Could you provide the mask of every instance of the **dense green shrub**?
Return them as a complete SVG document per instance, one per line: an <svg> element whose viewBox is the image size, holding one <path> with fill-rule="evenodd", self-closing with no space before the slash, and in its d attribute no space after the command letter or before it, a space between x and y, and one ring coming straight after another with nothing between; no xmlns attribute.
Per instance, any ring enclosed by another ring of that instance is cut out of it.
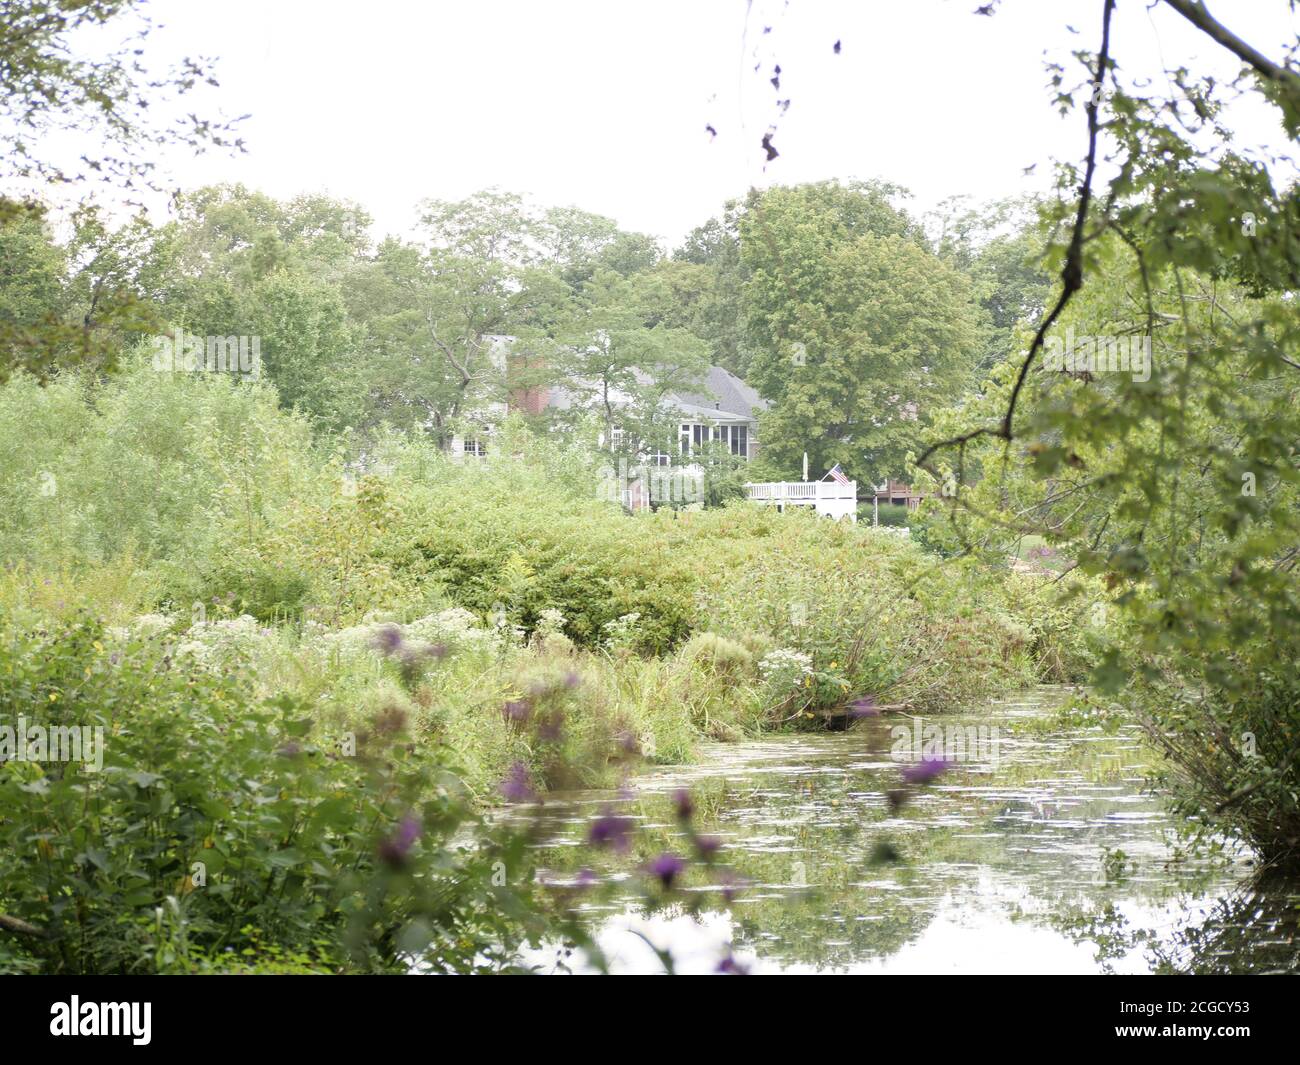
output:
<svg viewBox="0 0 1300 1065"><path fill-rule="evenodd" d="M858 506L858 520L867 524L873 524L873 520L880 525L892 527L902 527L908 524L910 512L906 505L886 503L877 504L865 503Z"/></svg>
<svg viewBox="0 0 1300 1065"><path fill-rule="evenodd" d="M513 945L544 928L530 895L531 878L522 841L482 826L457 778L430 745L407 743L401 713L386 712L354 737L321 734L304 702L290 696L260 699L247 670L191 668L157 641L135 638L110 653L102 625L85 619L57 629L6 632L0 647L0 726L82 726L103 729L102 769L71 761L38 763L12 757L0 764L0 913L31 932L0 937L0 969L47 972L186 972L266 965L316 971L404 971L415 958L439 971L508 967Z"/></svg>

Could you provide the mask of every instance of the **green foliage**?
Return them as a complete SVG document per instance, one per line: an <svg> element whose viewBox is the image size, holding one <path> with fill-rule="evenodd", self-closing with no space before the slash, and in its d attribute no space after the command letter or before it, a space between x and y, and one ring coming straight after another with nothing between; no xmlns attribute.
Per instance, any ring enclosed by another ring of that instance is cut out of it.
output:
<svg viewBox="0 0 1300 1065"><path fill-rule="evenodd" d="M880 525L891 527L903 527L908 525L911 512L905 504L880 503L876 504L859 504L858 511L858 520L870 523L874 520Z"/></svg>
<svg viewBox="0 0 1300 1065"><path fill-rule="evenodd" d="M929 251L916 225L888 201L900 191L889 185L827 183L772 190L751 200L739 223L742 256L748 271L745 293L749 338L754 350L748 365L751 382L774 405L761 420L764 459L793 475L807 450L814 468L826 469L839 462L850 476L870 484L901 472L906 452L935 407L964 383L976 356L978 317L969 280Z"/></svg>
<svg viewBox="0 0 1300 1065"><path fill-rule="evenodd" d="M937 419L938 434L953 441L928 459L931 489L949 479L955 488L943 505L947 528L926 531L948 554L1007 553L1025 535L1040 535L1073 565L1066 591L1080 573L1103 583L1113 608L1096 625L1094 684L1102 695L1124 695L1171 761L1163 775L1190 827L1243 837L1270 864L1293 870L1300 861L1295 796L1300 779L1295 690L1289 666L1300 642L1300 599L1295 566L1299 528L1295 359L1300 339L1293 302L1300 279L1300 188L1276 188L1267 168L1234 152L1221 115L1227 94L1215 83L1179 71L1164 85L1130 84L1097 56L1078 56L1107 88L1102 108L1110 165L1107 188L1094 190L1077 261L1086 283L1070 299L1032 363L1022 353L994 367L982 394ZM1072 277L1067 242L1079 211L1080 170L1062 166L1058 178L1059 201L1045 207L1049 267ZM1293 133L1300 108L1300 78L1282 67L1274 76L1261 72L1259 88ZM1089 356L1095 339L1136 341L1141 363L1088 365L1062 364L1061 354ZM1063 110L1076 105L1063 68L1053 73ZM1169 118L1184 108L1195 117L1182 124ZM1030 337L1022 327L1017 348L1028 352Z"/></svg>
<svg viewBox="0 0 1300 1065"><path fill-rule="evenodd" d="M0 957L6 969L78 974L210 971L249 965L308 971L403 972L415 961L440 972L508 968L512 947L544 926L531 901L531 876L521 841L485 829L436 749L404 743L401 717L383 716L356 738L326 735L313 727L311 706L291 697L256 698L249 673L192 669L153 640L136 639L109 654L102 626L83 619L49 630L6 629L0 651L0 726L73 726L100 731L102 762L8 760L0 764L4 863L0 863L0 911L40 933L12 937Z"/></svg>
<svg viewBox="0 0 1300 1065"><path fill-rule="evenodd" d="M7 560L53 564L112 559L127 551L203 573L220 566L228 556L256 548L268 518L290 499L308 493L308 429L298 420L278 415L274 393L253 383L236 383L224 375L155 372L145 354L130 361L119 376L99 385L87 377L64 375L44 387L22 375L0 388L0 456L7 473L0 485L0 551Z"/></svg>
<svg viewBox="0 0 1300 1065"><path fill-rule="evenodd" d="M203 119L193 112L167 126L152 119L168 96L179 98L213 77L208 60L186 58L175 73L162 78L146 69L143 44L154 27L137 0L7 0L0 28L0 141L3 179L32 178L59 184L96 180L131 189L138 183L155 188L148 149L174 142L196 149L213 146L241 147L230 135L231 125ZM80 130L82 145L75 169L35 150L43 134L66 129ZM87 59L72 42L97 32L122 34L120 40ZM85 148L98 137L99 148Z"/></svg>

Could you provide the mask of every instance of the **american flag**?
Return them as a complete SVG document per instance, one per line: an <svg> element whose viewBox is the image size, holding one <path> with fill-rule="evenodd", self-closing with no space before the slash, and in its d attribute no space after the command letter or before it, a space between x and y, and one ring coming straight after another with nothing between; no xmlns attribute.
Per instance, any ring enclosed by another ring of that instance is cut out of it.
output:
<svg viewBox="0 0 1300 1065"><path fill-rule="evenodd" d="M852 484L842 470L838 463L829 471L828 476L833 479L838 483L847 486Z"/></svg>

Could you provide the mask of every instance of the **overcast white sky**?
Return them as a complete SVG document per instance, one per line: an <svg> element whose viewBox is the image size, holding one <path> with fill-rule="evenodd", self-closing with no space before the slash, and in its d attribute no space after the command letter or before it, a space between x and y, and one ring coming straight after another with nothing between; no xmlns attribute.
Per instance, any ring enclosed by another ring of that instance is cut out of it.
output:
<svg viewBox="0 0 1300 1065"><path fill-rule="evenodd" d="M956 193L987 200L1045 186L1048 157L1079 157L1083 112L1061 119L1048 103L1044 56L1068 62L1071 49L1096 47L1102 0L1005 0L994 18L974 16L975 0L679 0L372 0L364 4L326 0L155 0L150 9L163 26L151 41L151 54L165 58L197 53L218 57L222 89L212 98L227 115L251 113L241 128L250 150L239 158L171 156L167 168L181 186L236 180L278 196L318 190L357 200L376 216L376 235L407 230L421 198L459 198L488 185L529 193L545 204L575 204L672 243L753 184L880 176L911 188L921 211ZM1113 48L1122 69L1153 74L1179 64L1231 78L1240 65L1173 12L1143 0L1121 0ZM1297 28L1284 0L1217 0L1210 9L1250 42L1276 58ZM780 97L793 101L773 140L781 156L764 169L759 142L774 114L771 61L782 66ZM1284 145L1280 131L1259 111L1235 119L1242 142Z"/></svg>

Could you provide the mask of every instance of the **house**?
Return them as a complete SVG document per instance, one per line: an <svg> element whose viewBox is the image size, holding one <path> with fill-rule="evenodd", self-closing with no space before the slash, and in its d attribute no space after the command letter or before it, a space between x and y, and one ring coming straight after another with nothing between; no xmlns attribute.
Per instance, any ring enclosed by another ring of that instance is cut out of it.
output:
<svg viewBox="0 0 1300 1065"><path fill-rule="evenodd" d="M677 448L641 455L644 464L661 467L686 465L707 441L716 441L727 447L732 454L747 460L758 454L758 414L768 405L751 386L722 367L710 366L704 376L700 392L670 392L664 396L664 407L678 415ZM507 401L488 404L483 412L485 427L483 434L453 436L451 447L453 454L482 458L488 453L490 425L514 410L536 415L548 410L567 410L579 405L575 391L559 386L513 389ZM507 360L517 356L511 349L512 338L505 336L488 337L489 359L504 372ZM615 392L610 395L614 407L630 403L629 396ZM615 424L612 439L601 442L616 447L621 443L621 429Z"/></svg>
<svg viewBox="0 0 1300 1065"><path fill-rule="evenodd" d="M926 496L903 482L890 479L880 486L873 486L874 497L877 504L885 504L904 505L910 510L915 510Z"/></svg>
<svg viewBox="0 0 1300 1065"><path fill-rule="evenodd" d="M609 468L601 491L633 511L649 508L654 501L693 502L702 498L703 469L694 458L709 443L721 444L732 454L748 462L759 453L758 416L768 405L751 386L725 368L711 365L705 374L698 391L669 391L661 401L666 413L675 414L678 429L675 447L640 453L630 465L625 458ZM813 482L775 482L746 484L749 500L784 510L788 507L811 507L820 515L857 521L857 483L841 477ZM485 412L485 429L481 435L456 436L452 442L452 454L484 459L488 453L491 423L513 410L536 415L548 410L569 410L581 405L576 391L561 385L514 389L505 402L492 403ZM528 357L512 350L512 337L488 337L490 359L503 372L510 360ZM615 423L603 445L621 451L623 430ZM609 395L614 408L630 403L632 397L615 391ZM648 382L650 376L638 370L638 379Z"/></svg>

